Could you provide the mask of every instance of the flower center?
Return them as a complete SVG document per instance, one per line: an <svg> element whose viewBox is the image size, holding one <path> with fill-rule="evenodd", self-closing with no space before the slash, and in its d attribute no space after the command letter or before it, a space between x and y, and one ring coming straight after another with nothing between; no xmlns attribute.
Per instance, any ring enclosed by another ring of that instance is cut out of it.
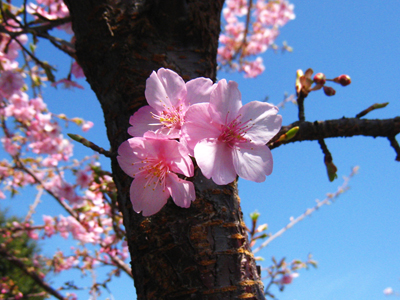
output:
<svg viewBox="0 0 400 300"><path fill-rule="evenodd" d="M247 132L252 126L252 125L248 123L252 120L251 119L245 122L240 121L238 120L241 115L238 115L235 119L228 124L226 125L222 125L221 131L222 131L219 137L218 136L218 141L229 144L232 147L240 143L246 142L251 140L245 137L244 137Z"/></svg>
<svg viewBox="0 0 400 300"><path fill-rule="evenodd" d="M172 129L177 128L175 129L180 129L183 124L184 113L183 112L182 108L182 104L179 105L175 107L173 107L168 108L168 107L158 115L152 113L152 117L155 119L159 120L160 123L165 127Z"/></svg>
<svg viewBox="0 0 400 300"><path fill-rule="evenodd" d="M144 163L144 166L139 168L139 173L144 173L147 180L145 185L144 188L149 187L151 187L154 191L158 183L162 185L163 189L165 189L165 183L166 175L170 172L169 167L164 161L156 160L144 160L140 163Z"/></svg>

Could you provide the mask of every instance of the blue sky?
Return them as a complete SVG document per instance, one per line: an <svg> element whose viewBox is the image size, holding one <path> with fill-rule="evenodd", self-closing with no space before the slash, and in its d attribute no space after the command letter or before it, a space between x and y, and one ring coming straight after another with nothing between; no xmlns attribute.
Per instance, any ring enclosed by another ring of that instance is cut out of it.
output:
<svg viewBox="0 0 400 300"><path fill-rule="evenodd" d="M386 299L382 292L388 285L400 291L400 187L399 183L400 163L395 161L395 153L387 140L382 138L357 137L350 138L327 139L326 143L338 168L338 179L332 183L328 181L321 151L317 142L296 143L273 150L274 170L264 183L255 183L239 179L239 191L245 219L249 221L249 213L258 210L261 214L261 223L268 223L270 232L274 233L287 224L291 216L296 217L315 204L316 199L323 200L327 192L334 192L355 165L361 166L359 172L350 182L351 189L340 197L334 204L324 207L298 224L257 254L266 258L260 265L268 267L271 255L279 259L285 256L288 261L296 258L305 259L310 252L318 263L318 268L300 272L300 276L281 293L276 291L277 298L283 300L326 300L349 299L355 300ZM399 115L400 109L399 91L400 1L356 0L355 1L294 1L296 18L284 27L277 41L278 45L285 41L294 48L293 53L277 54L271 51L263 55L266 70L263 75L255 79L244 79L241 74L218 73L218 77L238 81L244 103L268 97L271 103L280 103L285 93L294 93L295 74L297 69L313 68L315 72L324 72L329 79L344 73L351 76L352 84L346 88L335 84L336 93L335 97L326 97L321 91L311 93L305 102L306 120L311 121L352 117L375 102L389 102L389 107L369 113L366 118L391 118ZM82 135L101 146L108 147L100 106L89 86L82 81L86 90L65 91L48 88L43 95L53 113L65 112L70 117L78 116L95 122L94 129ZM115 299L124 299L127 294L131 294L131 283L125 278L113 281L112 291ZM297 119L297 108L289 103L280 111L285 125ZM37 211L39 221L41 214L58 214L63 212L45 199ZM11 205L11 212L18 212L20 205L28 205L33 200L28 197L21 197L4 202L5 206ZM51 64L56 64L61 72L68 73L61 59L48 59ZM77 155L90 154L79 145L74 145ZM82 134L79 128L71 126L66 132ZM44 246L44 251L50 254L54 246ZM67 243L61 240L58 247L67 247ZM108 161L102 158L102 165L109 166ZM54 280L62 282L66 278L60 277ZM43 49L43 56L49 53L47 49ZM104 294L99 299L105 299L108 295Z"/></svg>

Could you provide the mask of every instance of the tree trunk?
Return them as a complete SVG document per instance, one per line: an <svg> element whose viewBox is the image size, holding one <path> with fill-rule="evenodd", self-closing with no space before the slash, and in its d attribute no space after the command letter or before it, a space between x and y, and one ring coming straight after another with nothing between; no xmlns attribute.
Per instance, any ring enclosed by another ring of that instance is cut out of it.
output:
<svg viewBox="0 0 400 300"><path fill-rule="evenodd" d="M129 117L142 106L147 104L144 95L145 81L153 71L162 67L174 70L186 80L202 76L216 80L216 57L220 27L220 15L224 0L65 0L70 10L76 41L77 58L102 106L112 151L116 152L120 144L130 137L127 133ZM219 186L207 179L197 170L195 175L196 199L188 210L178 207L171 201L158 213L148 218L133 212L129 197L129 189L132 179L123 172L114 157L112 161L113 177L117 187L119 206L123 215L131 257L131 265L138 299L264 299L263 288L247 239L246 228L242 216L236 182L226 186Z"/></svg>

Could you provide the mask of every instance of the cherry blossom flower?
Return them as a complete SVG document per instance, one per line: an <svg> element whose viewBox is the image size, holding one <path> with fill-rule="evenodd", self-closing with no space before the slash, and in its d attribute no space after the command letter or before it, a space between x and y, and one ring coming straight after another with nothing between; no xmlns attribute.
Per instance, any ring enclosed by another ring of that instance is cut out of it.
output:
<svg viewBox="0 0 400 300"><path fill-rule="evenodd" d="M260 64L257 60L261 54L273 45L279 33L279 28L285 25L288 21L293 20L295 16L293 12L294 6L285 0L265 1L267 0L258 0L251 3L246 0L226 0L226 7L222 10L223 20L223 31L219 38L218 61L233 70L244 71L246 77L255 77L262 73L264 69L260 68ZM291 48L284 45L284 49L288 50Z"/></svg>
<svg viewBox="0 0 400 300"><path fill-rule="evenodd" d="M0 91L3 96L8 97L22 88L24 84L24 80L21 74L15 71L8 70L3 72L2 71L0 78Z"/></svg>
<svg viewBox="0 0 400 300"><path fill-rule="evenodd" d="M230 183L235 180L237 174L242 178L258 182L264 181L266 175L271 175L273 164L271 151L265 144L276 135L281 127L282 117L277 114L279 108L267 103L254 101L242 106L241 97L237 83L232 81L228 83L223 78L217 85L210 98L210 103L202 103L191 106L187 111L185 123L182 129L184 137L189 148L194 149L194 156L205 177L212 178L214 182L221 185Z"/></svg>
<svg viewBox="0 0 400 300"><path fill-rule="evenodd" d="M208 102L210 94L214 87L213 83L210 79L201 77L190 81L185 84L184 80L176 73L172 70L161 68L157 72L153 72L147 80L145 94L149 106L145 106L141 108L130 118L129 122L132 126L128 129L128 133L133 136L141 137L146 132L150 130L161 135L167 135L171 138L179 138L184 120L184 116L189 106L196 103Z"/></svg>
<svg viewBox="0 0 400 300"><path fill-rule="evenodd" d="M51 86L56 87L60 84L64 87L62 88L68 89L74 87L81 89L83 89L85 88L76 82L69 79L63 78L65 79L62 79L52 83Z"/></svg>
<svg viewBox="0 0 400 300"><path fill-rule="evenodd" d="M394 293L393 289L390 287L386 288L383 290L383 292L385 295L390 295Z"/></svg>
<svg viewBox="0 0 400 300"><path fill-rule="evenodd" d="M261 57L257 57L253 62L243 64L243 70L246 74L245 77L252 78L256 77L262 73L263 71L264 73L265 68L263 64L263 61Z"/></svg>
<svg viewBox="0 0 400 300"><path fill-rule="evenodd" d="M130 176L135 178L131 185L130 192L130 196L133 208L137 213L142 212L143 216L149 216L158 212L167 202L170 195L177 206L186 208L190 206L191 201L195 200L195 191L193 183L179 178L176 173L179 173L189 177L194 175L194 166L188 154L188 149L176 140L144 138L136 137L123 142L118 149L119 156L117 157L120 167Z"/></svg>
<svg viewBox="0 0 400 300"><path fill-rule="evenodd" d="M286 274L280 279L278 283L282 285L291 284L294 278L296 278L300 275L297 273L293 273L289 274Z"/></svg>
<svg viewBox="0 0 400 300"><path fill-rule="evenodd" d="M92 176L89 175L88 170L79 170L76 174L76 181L77 185L78 185L82 188L87 188L89 185L93 180Z"/></svg>
<svg viewBox="0 0 400 300"><path fill-rule="evenodd" d="M86 121L82 126L82 130L85 132L92 128L94 124L94 123L90 121Z"/></svg>
<svg viewBox="0 0 400 300"><path fill-rule="evenodd" d="M83 70L79 64L76 61L72 64L71 69L71 73L77 78L84 78L85 76Z"/></svg>

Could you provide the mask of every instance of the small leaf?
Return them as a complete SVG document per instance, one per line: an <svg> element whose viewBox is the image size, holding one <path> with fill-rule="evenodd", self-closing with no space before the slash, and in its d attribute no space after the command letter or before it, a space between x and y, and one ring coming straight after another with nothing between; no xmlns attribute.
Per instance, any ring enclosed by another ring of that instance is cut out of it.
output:
<svg viewBox="0 0 400 300"><path fill-rule="evenodd" d="M333 164L332 160L331 162L325 162L325 163L327 170L329 181L331 182L337 178L337 167Z"/></svg>
<svg viewBox="0 0 400 300"><path fill-rule="evenodd" d="M289 131L282 135L281 135L277 141L278 142L282 142L287 141L295 137L299 130L299 126L298 126L291 128Z"/></svg>
<svg viewBox="0 0 400 300"><path fill-rule="evenodd" d="M42 65L43 68L49 81L53 83L55 82L55 77L52 72L52 70L56 70L53 67L48 64L49 63L44 62Z"/></svg>
<svg viewBox="0 0 400 300"><path fill-rule="evenodd" d="M256 211L252 213L250 213L250 217L252 220L253 221L257 221L258 217L259 218L260 215L261 214Z"/></svg>

